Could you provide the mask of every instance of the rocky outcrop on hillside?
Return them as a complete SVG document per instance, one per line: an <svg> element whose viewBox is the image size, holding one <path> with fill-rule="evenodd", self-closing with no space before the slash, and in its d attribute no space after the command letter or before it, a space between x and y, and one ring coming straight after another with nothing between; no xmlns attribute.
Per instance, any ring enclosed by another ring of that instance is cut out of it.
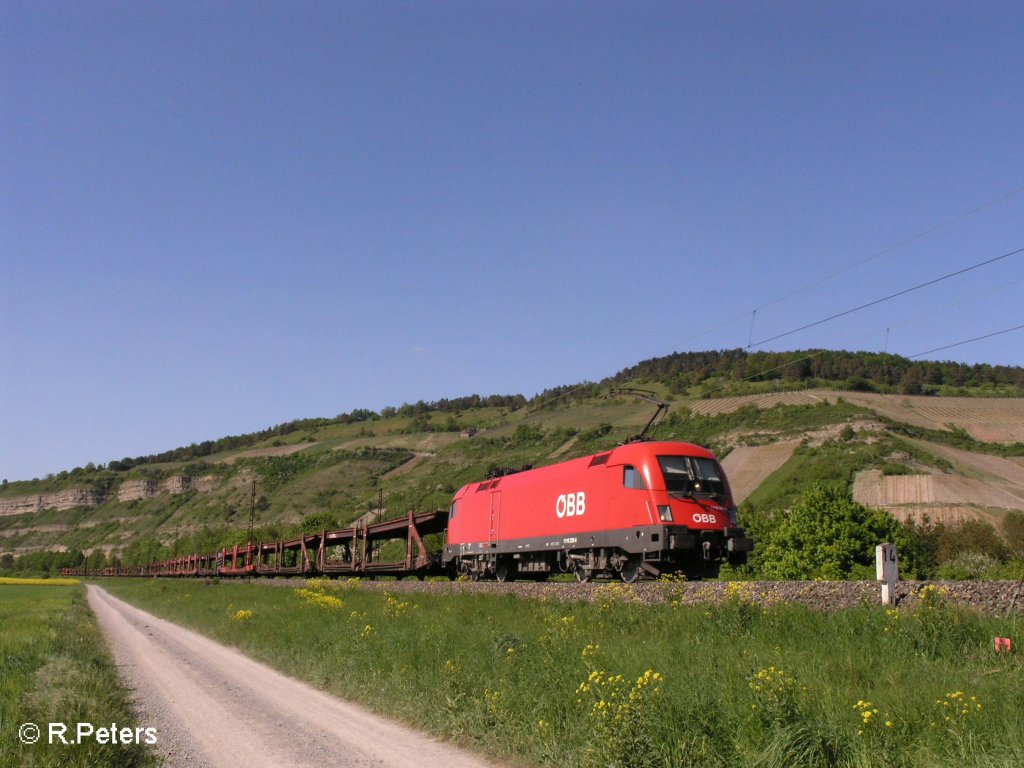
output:
<svg viewBox="0 0 1024 768"><path fill-rule="evenodd" d="M122 482L118 490L118 501L123 502L148 499L163 493L177 495L191 491L202 492L212 491L218 485L215 476L207 476L196 478L186 476L176 475L161 481L143 479L137 480L127 480Z"/></svg>
<svg viewBox="0 0 1024 768"><path fill-rule="evenodd" d="M103 494L92 490L80 489L68 489L63 491L29 495L0 499L0 516L6 516L35 513L48 508L62 511L77 508L93 508L104 502L107 497ZM162 493L177 495L192 491L203 493L213 491L218 483L216 476L191 477L177 474L162 481L143 479L122 481L117 491L117 498L119 502L149 499Z"/></svg>
<svg viewBox="0 0 1024 768"><path fill-rule="evenodd" d="M68 489L63 491L10 498L6 499L0 499L0 516L14 515L38 512L43 509L54 509L61 511L76 508L90 508L98 506L103 500L102 495L92 490L78 489Z"/></svg>

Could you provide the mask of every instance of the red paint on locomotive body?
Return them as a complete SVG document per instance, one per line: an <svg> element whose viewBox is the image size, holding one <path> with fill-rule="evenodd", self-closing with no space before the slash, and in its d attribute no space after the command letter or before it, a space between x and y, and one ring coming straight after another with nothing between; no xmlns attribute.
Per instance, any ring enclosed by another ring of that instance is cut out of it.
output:
<svg viewBox="0 0 1024 768"><path fill-rule="evenodd" d="M554 564L553 557L536 553L561 553L560 567L575 570L580 563L597 572L621 571L624 563L633 557L635 567L653 573L687 568L692 574L706 563L715 564L733 551L735 563L743 560L753 544L737 526L731 493L724 473L712 453L698 446L679 442L636 442L603 453L464 486L454 497L449 516L445 561L457 560L465 573L466 557L474 559L477 570L494 570L498 561L483 563L481 559L511 554L517 559L516 570L545 571L543 563Z"/></svg>
<svg viewBox="0 0 1024 768"><path fill-rule="evenodd" d="M714 456L706 449L682 443L638 443L620 447L608 452L464 486L453 499L457 512L449 518L448 543L468 543L566 535L587 531L607 531L660 523L658 506L670 505L675 521L690 520L694 513L702 517L687 527L722 530L729 523L727 511L733 505L726 485L725 504L702 500L670 498L657 456L692 456L714 461ZM635 474L627 478L629 469Z"/></svg>

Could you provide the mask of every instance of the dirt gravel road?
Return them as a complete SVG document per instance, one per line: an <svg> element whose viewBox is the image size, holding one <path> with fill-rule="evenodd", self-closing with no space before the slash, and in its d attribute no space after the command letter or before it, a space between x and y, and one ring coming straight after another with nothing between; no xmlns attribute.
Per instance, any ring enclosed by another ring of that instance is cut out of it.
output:
<svg viewBox="0 0 1024 768"><path fill-rule="evenodd" d="M155 617L109 595L101 587L88 586L89 603L109 641L114 657L135 697L141 725L158 729L158 751L167 766L209 767L249 765L298 766L394 767L443 765L447 768L477 768L494 764L364 710L283 675L201 635Z"/></svg>

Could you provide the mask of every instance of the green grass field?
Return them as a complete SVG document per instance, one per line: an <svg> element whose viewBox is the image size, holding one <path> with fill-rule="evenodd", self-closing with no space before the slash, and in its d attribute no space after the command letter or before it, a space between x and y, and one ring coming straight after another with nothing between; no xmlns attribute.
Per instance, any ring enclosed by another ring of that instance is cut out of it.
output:
<svg viewBox="0 0 1024 768"><path fill-rule="evenodd" d="M602 587L596 603L570 603L490 595L382 593L344 584L314 583L307 589L229 583L118 581L103 586L140 607L192 627L314 685L515 764L587 768L641 766L1018 766L1024 763L1024 667L1019 656L995 656L993 636L1021 637L1022 620L983 617L949 607L938 593L928 593L915 610L887 611L870 607L829 614L789 605L761 608L750 602L745 583L731 584L723 604L702 606L644 605L632 601L630 588L618 584Z"/></svg>
<svg viewBox="0 0 1024 768"><path fill-rule="evenodd" d="M149 766L157 763L143 747L100 745L93 741L80 745L48 745L48 723L67 723L73 735L79 722L102 727L114 722L123 727L137 725L128 705L127 693L118 681L115 668L85 600L83 586L5 584L0 589L0 766L79 766L87 768L98 766ZM42 739L32 747L20 743L19 726L31 722L42 727Z"/></svg>

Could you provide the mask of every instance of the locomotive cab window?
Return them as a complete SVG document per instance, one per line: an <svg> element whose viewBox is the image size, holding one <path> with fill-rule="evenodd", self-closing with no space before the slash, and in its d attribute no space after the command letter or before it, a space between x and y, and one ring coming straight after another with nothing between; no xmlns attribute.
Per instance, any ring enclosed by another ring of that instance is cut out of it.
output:
<svg viewBox="0 0 1024 768"><path fill-rule="evenodd" d="M632 489L645 490L646 486L642 473L632 466L624 466L623 481L624 487Z"/></svg>
<svg viewBox="0 0 1024 768"><path fill-rule="evenodd" d="M688 497L698 496L708 498L725 497L725 487L717 463L710 459L700 457L680 456L659 456L658 460L664 477L666 489L672 494Z"/></svg>

